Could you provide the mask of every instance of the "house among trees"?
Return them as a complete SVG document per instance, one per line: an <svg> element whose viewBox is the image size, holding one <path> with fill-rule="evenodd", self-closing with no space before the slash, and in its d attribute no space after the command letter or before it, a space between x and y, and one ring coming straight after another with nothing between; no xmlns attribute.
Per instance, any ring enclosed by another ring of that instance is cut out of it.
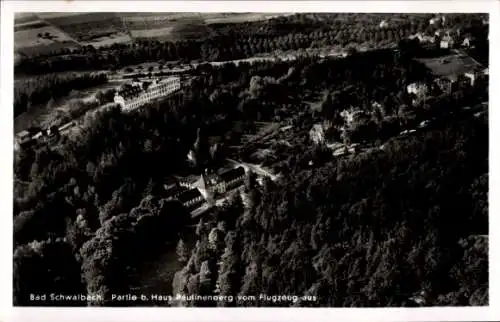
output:
<svg viewBox="0 0 500 322"><path fill-rule="evenodd" d="M351 127L351 126L355 120L365 114L362 110L358 109L351 108L348 110L343 110L340 114L341 117L343 117L347 127Z"/></svg>
<svg viewBox="0 0 500 322"><path fill-rule="evenodd" d="M465 37L462 43L463 48L464 47L468 47L467 48L472 46L473 42L473 41L472 37L468 36L469 37Z"/></svg>
<svg viewBox="0 0 500 322"><path fill-rule="evenodd" d="M420 43L434 43L435 41L435 37L427 35L423 34L425 33L418 32L417 34L409 36L409 39L418 39Z"/></svg>
<svg viewBox="0 0 500 322"><path fill-rule="evenodd" d="M441 39L440 44L440 48L446 49L451 48L453 48L455 43L454 39L448 34Z"/></svg>
<svg viewBox="0 0 500 322"><path fill-rule="evenodd" d="M429 22L430 25L435 25L441 22L444 25L446 22L446 18L443 14L441 17L437 16L430 19Z"/></svg>
<svg viewBox="0 0 500 322"><path fill-rule="evenodd" d="M224 194L229 190L236 188L240 186L243 186L246 173L244 168L240 166L235 168L224 171L219 174L211 173L206 173L202 175L200 188L207 199L213 198L218 195Z"/></svg>
<svg viewBox="0 0 500 322"><path fill-rule="evenodd" d="M180 90L181 86L180 78L177 76L173 76L161 81L156 81L151 84L146 83L129 85L122 89L116 92L114 99L115 103L119 104L124 111L132 110L150 102L155 99L169 95Z"/></svg>
<svg viewBox="0 0 500 322"><path fill-rule="evenodd" d="M383 20L379 25L380 28L387 28L389 27L389 23L385 20Z"/></svg>
<svg viewBox="0 0 500 322"><path fill-rule="evenodd" d="M30 132L26 130L24 130L17 134L16 136L18 140L18 141L23 142L31 138Z"/></svg>
<svg viewBox="0 0 500 322"><path fill-rule="evenodd" d="M475 71L469 71L465 73L462 75L470 80L470 85L473 86L474 86L476 80L478 75L477 74Z"/></svg>
<svg viewBox="0 0 500 322"><path fill-rule="evenodd" d="M316 144L320 144L324 142L326 139L326 134L327 132L332 126L331 122L322 122L324 123L320 123L313 125L313 126L309 132L310 139Z"/></svg>
<svg viewBox="0 0 500 322"><path fill-rule="evenodd" d="M413 83L407 86L407 90L408 94L413 94L420 97L420 96L425 95L428 91L428 87L426 84L422 83Z"/></svg>
<svg viewBox="0 0 500 322"><path fill-rule="evenodd" d="M444 76L436 78L435 81L434 81L443 92L451 92L452 88L457 81L458 81L458 77L455 75L446 75L448 76Z"/></svg>

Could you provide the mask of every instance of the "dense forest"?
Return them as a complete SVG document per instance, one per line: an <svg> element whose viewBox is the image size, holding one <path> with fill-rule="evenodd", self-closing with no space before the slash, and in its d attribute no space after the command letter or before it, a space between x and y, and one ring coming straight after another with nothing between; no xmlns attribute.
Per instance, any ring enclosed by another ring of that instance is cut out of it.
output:
<svg viewBox="0 0 500 322"><path fill-rule="evenodd" d="M257 301L241 303L237 305L302 306L417 306L415 298L423 305L486 305L488 301L488 238L488 217L487 202L488 180L488 131L486 119L458 122L403 140L391 139L384 151L336 161L318 169L294 172L280 183L266 181L261 188L249 183L247 193L251 205L245 209L238 197L207 224L200 223L196 246L185 268L176 274L173 291L185 294L256 295ZM278 295L287 294L316 296L319 302L275 303L258 301L259 294ZM208 305L190 301L187 305Z"/></svg>
<svg viewBox="0 0 500 322"><path fill-rule="evenodd" d="M51 74L39 76L31 78L16 80L14 88L14 116L17 116L28 110L33 106L44 104L52 105L55 100L67 95L73 90L83 89L104 84L108 81L106 74L102 73L86 73L84 74L73 73L63 75Z"/></svg>
<svg viewBox="0 0 500 322"><path fill-rule="evenodd" d="M302 58L294 62L270 62L221 66L199 65L193 83L180 100L168 100L152 103L127 115L116 108L86 116L79 136L40 144L31 149L21 149L14 157L14 297L16 305L32 305L27 295L41 289L64 293L86 292L104 295L126 291L140 261L153 258L160 252L158 245L175 246L184 233L189 216L179 203L166 200L162 182L168 175L192 173L186 157L202 127L204 135L223 137L222 147L242 133L233 124L242 122L244 129L259 121L290 121L297 128L307 130L318 120L329 119L342 126L338 116L342 109L358 106L370 116L362 121L376 126L361 126L353 141L367 139L385 141L410 123L431 115L443 119L434 128L404 139L391 139L384 150L343 159L325 157L303 137L297 137L283 182L266 182L260 187L249 177L246 192L251 203L246 209L237 197L197 228L197 245L190 256L183 250L183 260L190 259L174 281L174 289L184 293L212 294L216 289L222 294L315 294L320 300L316 305L354 306L411 305L410 296L423 296L427 305L487 304L487 236L488 152L488 120L467 115L451 115L462 105L475 103L485 95L485 84L460 86L451 93L416 105L410 104L404 87L415 80L427 81L430 76L425 68L411 59L412 53L402 42L399 51L386 50L375 53L352 53L345 60ZM324 158L322 165L312 170L295 159L304 153ZM325 92L318 111L310 113L305 102ZM393 122L398 129L387 131L386 122ZM57 256L64 256L66 265L61 267ZM105 302L92 305L117 304Z"/></svg>
<svg viewBox="0 0 500 322"><path fill-rule="evenodd" d="M268 21L250 22L238 24L213 24L211 34L200 38L172 42L143 39L130 44L116 44L97 48L86 46L54 55L25 58L15 68L17 73L42 73L72 70L90 70L115 69L151 61L189 61L193 60L212 61L223 61L249 57L264 53L312 48L322 48L327 46L376 48L394 46L400 41L418 32L428 33L433 36L435 30L449 26L460 27L462 37L471 33L477 38L483 38L476 35L486 35L480 15L449 15L447 25L440 23L429 25L430 15L402 15L385 28L378 27L383 15L369 18L355 14L335 14L331 15L311 14L299 14L272 19Z"/></svg>

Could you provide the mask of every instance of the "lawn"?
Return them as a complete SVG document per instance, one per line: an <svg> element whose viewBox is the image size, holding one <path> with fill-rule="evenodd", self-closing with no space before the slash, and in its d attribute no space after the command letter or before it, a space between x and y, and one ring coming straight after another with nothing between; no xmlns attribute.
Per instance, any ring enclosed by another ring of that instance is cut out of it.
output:
<svg viewBox="0 0 500 322"><path fill-rule="evenodd" d="M63 43L66 44L74 44L75 47L79 45L70 36L58 29L54 27L50 26L45 26L38 28L37 23L31 26L36 27L34 28L19 30L14 33L14 44L15 50L22 49L28 47L47 46L51 46ZM51 35L48 37L38 37L42 35L48 34L47 33Z"/></svg>
<svg viewBox="0 0 500 322"><path fill-rule="evenodd" d="M466 55L452 54L454 55L449 55L440 57L432 58L418 59L418 61L424 64L431 70L434 75L439 76L444 76L459 75L472 70L479 67L479 64L470 57Z"/></svg>

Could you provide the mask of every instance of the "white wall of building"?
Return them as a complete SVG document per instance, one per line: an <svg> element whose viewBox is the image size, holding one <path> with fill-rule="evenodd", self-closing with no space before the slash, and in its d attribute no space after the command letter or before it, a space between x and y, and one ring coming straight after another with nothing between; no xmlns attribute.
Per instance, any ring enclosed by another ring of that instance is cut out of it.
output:
<svg viewBox="0 0 500 322"><path fill-rule="evenodd" d="M132 110L150 102L155 99L169 95L181 89L181 84L180 77L174 76L175 77L170 77L165 80L161 82L152 84L148 89L142 92L140 96L132 98L128 100L119 95L115 95L114 101L121 106L124 111Z"/></svg>

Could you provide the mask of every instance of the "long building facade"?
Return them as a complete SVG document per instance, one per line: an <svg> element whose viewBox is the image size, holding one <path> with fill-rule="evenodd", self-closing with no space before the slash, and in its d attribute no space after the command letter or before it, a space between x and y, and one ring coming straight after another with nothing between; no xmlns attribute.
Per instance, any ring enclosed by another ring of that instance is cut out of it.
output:
<svg viewBox="0 0 500 322"><path fill-rule="evenodd" d="M144 86L138 85L134 85L116 92L114 99L115 103L121 106L122 110L127 111L133 110L158 98L165 97L178 91L181 89L181 79L177 76L173 76L161 81L155 82L145 88Z"/></svg>

